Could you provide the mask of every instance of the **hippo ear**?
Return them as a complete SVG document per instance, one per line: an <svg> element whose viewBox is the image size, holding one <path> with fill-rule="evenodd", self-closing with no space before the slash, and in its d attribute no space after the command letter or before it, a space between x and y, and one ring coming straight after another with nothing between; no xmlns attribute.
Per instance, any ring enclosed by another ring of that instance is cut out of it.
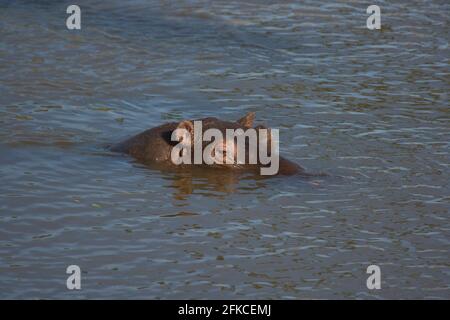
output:
<svg viewBox="0 0 450 320"><path fill-rule="evenodd" d="M189 143L191 143L192 140L194 136L194 129L193 124L192 122L188 120L184 120L179 123L173 134L175 134L174 139L177 141L183 141ZM188 135L186 134L186 130L190 134ZM188 140L189 138L191 141L187 142ZM183 130L177 130L179 129L185 129Z"/></svg>
<svg viewBox="0 0 450 320"><path fill-rule="evenodd" d="M236 122L246 128L250 128L254 125L253 124L255 117L255 112L250 112Z"/></svg>
<svg viewBox="0 0 450 320"><path fill-rule="evenodd" d="M186 129L193 137L194 131L194 127L192 121L188 120L183 120L178 124L177 129Z"/></svg>

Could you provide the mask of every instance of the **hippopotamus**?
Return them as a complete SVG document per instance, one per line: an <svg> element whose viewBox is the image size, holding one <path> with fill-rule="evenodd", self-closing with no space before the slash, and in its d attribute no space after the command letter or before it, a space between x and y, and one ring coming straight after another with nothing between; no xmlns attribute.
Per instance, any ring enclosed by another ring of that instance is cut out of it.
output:
<svg viewBox="0 0 450 320"><path fill-rule="evenodd" d="M135 158L137 162L147 165L161 165L176 166L171 157L174 150L181 141L174 141L174 137L181 137L174 134L174 130L182 129L191 134L183 139L193 139L196 133L193 123L196 121L201 121L202 126L200 130L202 135L207 129L215 129L220 131L225 137L227 129L231 129L235 130L240 129L244 131L250 128L254 128L257 132L263 129L272 130L260 125L254 127L255 112L250 112L243 117L236 121L226 121L213 117L204 118L195 120L185 120L177 122L169 122L142 132L112 147L111 150L115 152L119 152L127 154ZM256 163L249 163L245 164L234 162L233 163L193 164L190 166L200 167L204 168L209 167L215 169L227 169L237 171L254 171L268 166L268 164L263 164L260 157L256 155ZM278 168L277 175L297 175L310 176L303 167L278 155ZM257 134L258 143L264 140L267 145L273 145L270 134L265 141L261 135ZM245 159L249 160L250 154L248 140L246 143ZM207 146L207 141L201 141L202 152ZM229 159L229 154L226 154L228 149L221 149L220 152L224 152L224 157ZM186 168L187 164L180 164L178 168ZM271 156L272 149L267 153ZM190 156L194 158L193 151ZM192 149L187 151L191 151L195 146L191 146Z"/></svg>

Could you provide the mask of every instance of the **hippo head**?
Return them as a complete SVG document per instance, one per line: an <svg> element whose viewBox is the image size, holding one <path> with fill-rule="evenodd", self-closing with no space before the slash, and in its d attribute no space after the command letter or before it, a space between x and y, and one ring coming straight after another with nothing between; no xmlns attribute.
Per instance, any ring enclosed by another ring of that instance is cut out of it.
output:
<svg viewBox="0 0 450 320"><path fill-rule="evenodd" d="M223 121L216 118L206 118L195 120L184 120L179 123L177 127L172 133L171 140L180 142L173 147L171 155L172 162L176 164L184 163L187 164L204 164L217 167L240 168L252 166L259 167L264 167L271 163L278 161L278 151L278 131L268 129L261 125L253 127L255 116L255 112L251 112L235 122Z"/></svg>

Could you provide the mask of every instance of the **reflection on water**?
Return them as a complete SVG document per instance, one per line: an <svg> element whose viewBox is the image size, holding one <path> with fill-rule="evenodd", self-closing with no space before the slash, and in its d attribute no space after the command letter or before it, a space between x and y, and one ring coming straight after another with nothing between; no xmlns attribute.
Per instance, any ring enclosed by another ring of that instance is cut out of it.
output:
<svg viewBox="0 0 450 320"><path fill-rule="evenodd" d="M238 177L234 175L217 174L213 174L207 175L204 179L200 179L196 181L191 174L181 174L173 177L171 186L175 189L174 196L177 199L186 199L186 196L190 195L196 190L207 190L216 192L227 193L236 192L236 185L238 181Z"/></svg>
<svg viewBox="0 0 450 320"><path fill-rule="evenodd" d="M286 298L449 298L449 146L450 136L448 99L449 83L448 4L444 1L377 1L382 11L382 31L369 31L366 27L365 5L352 1L261 2L257 1L106 1L77 1L82 10L82 31L69 31L65 28L66 6L50 0L31 4L26 1L0 2L0 285L2 298ZM280 129L281 153L312 171L325 171L332 174L317 181L288 177L261 178L222 171L178 171L140 166L128 157L108 152L106 147L134 134L164 122L212 116L232 121L249 111L257 111L257 123ZM72 292L65 289L67 265L78 264L83 272L82 291ZM382 291L369 291L366 287L366 268L375 263L382 269Z"/></svg>
<svg viewBox="0 0 450 320"><path fill-rule="evenodd" d="M173 195L176 200L187 200L189 195L196 193L201 193L207 196L217 194L228 194L236 192L239 192L238 185L240 179L244 178L245 175L225 169L218 169L214 170L213 168L204 169L200 168L186 168L173 172L173 165L171 169L167 168L151 168L155 170L158 169L163 171L166 175L163 179L170 181L170 188L173 188ZM252 179L261 180L260 176L253 176ZM261 186L264 184L258 184Z"/></svg>

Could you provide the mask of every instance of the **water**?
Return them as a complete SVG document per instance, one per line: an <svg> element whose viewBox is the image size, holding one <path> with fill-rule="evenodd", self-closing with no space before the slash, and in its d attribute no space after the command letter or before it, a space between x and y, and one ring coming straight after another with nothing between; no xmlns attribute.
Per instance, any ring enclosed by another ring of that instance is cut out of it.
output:
<svg viewBox="0 0 450 320"><path fill-rule="evenodd" d="M134 1L76 1L82 11L82 31L70 31L65 28L66 5L57 1L23 2L0 1L0 298L201 298L220 299L397 298L450 298L449 277L449 127L449 5L447 1L376 1L382 12L382 31L371 31L366 28L367 4L354 1L306 1L302 2L236 1ZM217 174L194 175L151 170L133 162L130 158L108 152L105 146L167 121L213 116L229 120L238 118L249 111L256 111L258 122L280 129L282 154L313 171L327 171L331 176L312 182L297 178L243 179ZM82 291L66 290L66 266L78 264L82 271ZM368 290L366 268L373 263L381 267L382 290Z"/></svg>

